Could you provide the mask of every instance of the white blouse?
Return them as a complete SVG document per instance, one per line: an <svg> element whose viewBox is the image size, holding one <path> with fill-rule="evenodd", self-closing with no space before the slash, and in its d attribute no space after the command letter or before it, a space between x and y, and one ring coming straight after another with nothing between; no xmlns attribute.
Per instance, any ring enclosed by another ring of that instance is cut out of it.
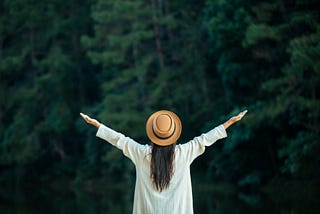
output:
<svg viewBox="0 0 320 214"><path fill-rule="evenodd" d="M190 165L196 157L205 152L205 146L210 146L218 140L227 136L226 129L225 131L223 124L206 133L184 144L180 144L176 145L175 149L174 172L168 188L160 192L155 189L152 183L150 176L151 145L142 145L127 137L101 124L96 134L96 136L105 140L123 151L123 154L132 160L136 169L136 180L134 197L133 212L135 214L193 214L193 201L191 181L190 170Z"/></svg>

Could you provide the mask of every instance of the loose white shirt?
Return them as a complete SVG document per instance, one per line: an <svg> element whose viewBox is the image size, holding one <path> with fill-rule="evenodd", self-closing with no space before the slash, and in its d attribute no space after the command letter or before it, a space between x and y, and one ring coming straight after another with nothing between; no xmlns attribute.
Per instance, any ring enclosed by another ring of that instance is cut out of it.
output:
<svg viewBox="0 0 320 214"><path fill-rule="evenodd" d="M111 144L122 150L123 154L132 160L136 169L136 179L134 196L133 213L136 214L193 214L193 201L191 179L190 170L190 166L194 159L205 152L205 146L210 146L218 140L227 136L226 130L223 125L221 125L204 134L203 134L184 144L178 144L175 148L174 172L170 182L169 187L161 192L157 191L153 185L150 175L151 147L150 145L143 145L124 135L113 130L102 124L101 124L96 134L96 136L105 140Z"/></svg>

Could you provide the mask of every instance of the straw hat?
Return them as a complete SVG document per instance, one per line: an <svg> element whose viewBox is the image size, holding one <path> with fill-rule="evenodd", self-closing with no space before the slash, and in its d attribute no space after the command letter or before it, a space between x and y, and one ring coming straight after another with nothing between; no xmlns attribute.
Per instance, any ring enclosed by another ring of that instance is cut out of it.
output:
<svg viewBox="0 0 320 214"><path fill-rule="evenodd" d="M152 114L148 119L146 125L146 130L148 138L154 143L160 146L167 146L172 144L176 142L180 136L182 129L182 125L180 120L178 116L174 113L170 111L165 110L161 110Z"/></svg>

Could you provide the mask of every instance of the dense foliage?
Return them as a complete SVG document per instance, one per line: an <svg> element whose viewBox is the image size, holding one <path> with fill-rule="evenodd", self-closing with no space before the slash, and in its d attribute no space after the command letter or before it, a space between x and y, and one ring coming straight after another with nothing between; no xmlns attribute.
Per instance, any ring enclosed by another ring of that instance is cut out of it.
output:
<svg viewBox="0 0 320 214"><path fill-rule="evenodd" d="M233 0L182 1L154 0L103 0L63 1L5 0L0 3L0 183L15 187L64 180L77 184L100 178L105 181L132 182L135 175L132 163L122 156L118 150L95 138L96 129L84 123L79 116L79 112L83 111L116 130L142 143L148 143L145 133L145 121L152 112L161 109L168 109L177 113L182 119L183 127L182 143L218 125L234 113L246 108L250 111L243 121L228 130L229 137L210 148L193 165L194 176L201 175L201 180L231 182L240 187L262 187L278 178L319 181L320 123L320 30L319 7L316 0L273 0L255 1Z"/></svg>

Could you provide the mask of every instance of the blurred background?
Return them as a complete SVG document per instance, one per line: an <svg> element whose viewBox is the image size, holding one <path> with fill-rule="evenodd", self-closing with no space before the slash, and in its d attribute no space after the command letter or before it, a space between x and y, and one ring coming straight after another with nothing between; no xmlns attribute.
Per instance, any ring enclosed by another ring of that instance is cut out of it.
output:
<svg viewBox="0 0 320 214"><path fill-rule="evenodd" d="M80 1L70 0L2 0L0 4L0 213L131 213L135 179L134 165L115 148L95 137L96 128L86 124L79 116L79 112L83 112L143 144L149 143L145 133L145 121L151 113L160 109L168 109L177 113L183 122L183 133L179 143L184 143L196 136L211 129L225 121L234 114L245 109L249 110L244 120L228 129L228 138L217 142L192 164L192 177L195 213L314 213L319 210L320 186L320 136L320 33L319 2L315 0L202 0L84 0Z"/></svg>

